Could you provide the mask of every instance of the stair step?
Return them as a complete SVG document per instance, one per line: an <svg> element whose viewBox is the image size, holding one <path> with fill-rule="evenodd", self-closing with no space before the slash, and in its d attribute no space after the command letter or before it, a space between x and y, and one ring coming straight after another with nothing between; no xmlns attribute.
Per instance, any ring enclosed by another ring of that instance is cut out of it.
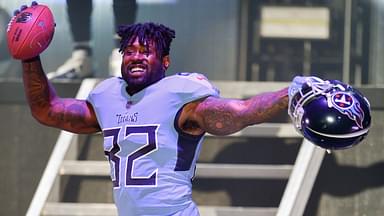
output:
<svg viewBox="0 0 384 216"><path fill-rule="evenodd" d="M236 207L216 206L198 206L199 210L201 216L275 216L277 212L277 208L267 207Z"/></svg>
<svg viewBox="0 0 384 216"><path fill-rule="evenodd" d="M292 170L293 166L291 165L265 165L243 164L223 164L201 163L197 164L196 176L199 178L228 178L245 179L249 178L270 179L288 179Z"/></svg>
<svg viewBox="0 0 384 216"><path fill-rule="evenodd" d="M236 133L226 136L229 137L258 137L291 138L302 138L302 137L295 129L292 123L264 123L260 124L249 126ZM206 135L210 136L214 135L208 134Z"/></svg>
<svg viewBox="0 0 384 216"><path fill-rule="evenodd" d="M109 174L109 168L110 170L109 163L106 161L96 161L86 160L82 161L78 160L64 160L60 169L59 174L62 175L70 175L91 176L108 176Z"/></svg>
<svg viewBox="0 0 384 216"><path fill-rule="evenodd" d="M46 203L41 214L41 215L48 216L117 216L117 211L115 205L111 203L63 203L50 202Z"/></svg>
<svg viewBox="0 0 384 216"><path fill-rule="evenodd" d="M234 164L222 164L202 163L198 163L197 166L196 176L199 178L235 178L239 179L241 178L245 179L250 178L279 179L288 179L292 169L293 165L268 165ZM65 160L62 165L60 171L60 175L71 175L94 176L109 176L109 166L108 162L104 161L87 161Z"/></svg>
<svg viewBox="0 0 384 216"><path fill-rule="evenodd" d="M48 216L116 216L117 212L114 204L110 203L61 203L47 202L44 208L41 215ZM238 207L216 206L199 206L200 216L234 216L232 215L240 216L272 216L276 215L277 208L250 207Z"/></svg>

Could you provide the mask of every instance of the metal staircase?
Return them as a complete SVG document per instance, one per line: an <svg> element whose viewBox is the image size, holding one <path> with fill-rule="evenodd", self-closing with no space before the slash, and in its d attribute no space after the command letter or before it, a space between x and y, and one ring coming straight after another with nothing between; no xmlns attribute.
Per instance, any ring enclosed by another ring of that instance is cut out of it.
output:
<svg viewBox="0 0 384 216"><path fill-rule="evenodd" d="M243 164L225 164L197 163L196 178L258 179L289 179L279 206L274 208L248 207L198 206L202 216L230 216L234 215L243 216L270 216L274 215L283 216L289 216L302 215L324 155L324 150L318 148L303 139L295 164L271 165ZM60 202L60 180L65 176L109 176L109 164L105 161L77 160L78 154L79 135L62 131L57 141L32 201L27 212L27 216L44 215L54 215L58 216L69 215L77 216L117 215L114 203L76 203ZM264 90L275 90L287 85L282 83L258 83L221 81L213 83L221 89L223 97L236 98L247 97L258 93ZM300 137L290 123L266 123L249 127L231 136L236 137L255 137L296 138ZM82 84L76 97L84 99L99 80L93 79L85 79Z"/></svg>

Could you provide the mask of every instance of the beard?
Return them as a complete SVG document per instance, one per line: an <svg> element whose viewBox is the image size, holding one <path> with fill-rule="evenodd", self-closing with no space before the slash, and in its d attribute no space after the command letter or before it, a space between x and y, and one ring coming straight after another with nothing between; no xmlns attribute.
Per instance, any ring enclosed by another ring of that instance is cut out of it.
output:
<svg viewBox="0 0 384 216"><path fill-rule="evenodd" d="M130 77L124 80L127 82L128 86L133 87L141 87L146 86L151 84L151 82L147 79L144 77L134 78Z"/></svg>
<svg viewBox="0 0 384 216"><path fill-rule="evenodd" d="M136 93L158 81L165 77L165 72L163 71L159 71L154 74L152 74L147 72L141 76L131 76L128 74L123 73L123 78L126 82L128 86L127 85L127 89L128 93L132 95L132 94Z"/></svg>

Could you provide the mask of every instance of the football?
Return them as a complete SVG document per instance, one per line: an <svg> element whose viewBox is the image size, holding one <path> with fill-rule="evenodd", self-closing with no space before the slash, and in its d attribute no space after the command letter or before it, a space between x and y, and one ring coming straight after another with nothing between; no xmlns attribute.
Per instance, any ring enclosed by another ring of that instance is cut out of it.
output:
<svg viewBox="0 0 384 216"><path fill-rule="evenodd" d="M7 36L8 48L11 55L16 59L25 60L37 56L46 49L52 40L55 28L55 24L53 15L51 11L47 6L43 5L34 5L27 8L12 18L8 25L7 32Z"/></svg>

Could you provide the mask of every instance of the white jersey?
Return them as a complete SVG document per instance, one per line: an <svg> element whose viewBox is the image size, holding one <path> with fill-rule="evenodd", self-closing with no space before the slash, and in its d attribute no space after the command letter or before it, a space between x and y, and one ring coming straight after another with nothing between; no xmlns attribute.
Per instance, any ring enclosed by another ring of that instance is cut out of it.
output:
<svg viewBox="0 0 384 216"><path fill-rule="evenodd" d="M131 96L126 91L127 84L123 79L114 77L103 81L91 92L87 99L93 106L104 137L104 151L110 163L111 173L114 189L114 200L118 209L119 215L171 215L181 211L193 203L191 194L192 190L191 180L194 175L196 161L198 157L203 136L194 136L183 133L177 124L178 114L182 107L187 103L208 96L218 96L218 92L203 75L195 73L179 73L179 74L167 77L153 84Z"/></svg>

